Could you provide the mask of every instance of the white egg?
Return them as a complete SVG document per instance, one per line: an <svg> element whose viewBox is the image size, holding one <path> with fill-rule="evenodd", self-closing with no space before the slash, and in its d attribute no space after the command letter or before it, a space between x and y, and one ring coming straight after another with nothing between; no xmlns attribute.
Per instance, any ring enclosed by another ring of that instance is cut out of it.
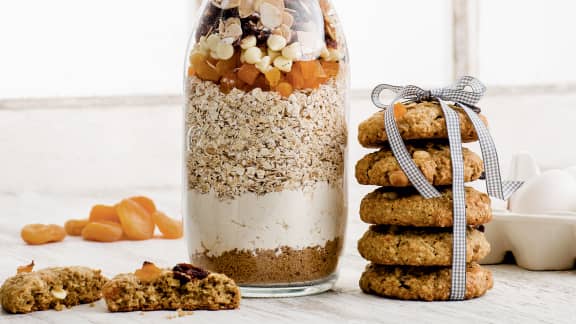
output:
<svg viewBox="0 0 576 324"><path fill-rule="evenodd" d="M542 213L562 211L576 211L576 178L569 172L562 170L549 170L527 181L514 195L510 205L510 211L520 213Z"/></svg>

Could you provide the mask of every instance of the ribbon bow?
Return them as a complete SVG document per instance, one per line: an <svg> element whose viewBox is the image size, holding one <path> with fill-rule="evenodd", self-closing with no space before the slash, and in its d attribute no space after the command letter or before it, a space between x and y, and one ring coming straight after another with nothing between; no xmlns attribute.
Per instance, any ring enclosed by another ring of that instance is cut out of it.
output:
<svg viewBox="0 0 576 324"><path fill-rule="evenodd" d="M478 135L485 169L487 191L490 196L505 200L523 184L519 181L510 181L502 182L501 177L498 158L495 144L486 126L478 116L480 110L474 106L482 97L487 89L479 80L470 76L463 76L451 87L427 90L411 85L403 87L384 84L379 85L372 91L372 101L378 108L385 109L384 118L386 132L391 149L401 168L421 195L428 199L442 196L440 192L431 184L427 180L412 159L400 135L394 116L394 109L388 109L401 100L410 101L434 100L439 102L445 117L450 149L452 169L453 220L452 286L450 296L450 300L463 300L466 292L466 214L464 180L464 169L459 115L445 101L450 101L462 109L470 119ZM380 95L383 90L389 90L397 94L395 98L388 106L380 102Z"/></svg>

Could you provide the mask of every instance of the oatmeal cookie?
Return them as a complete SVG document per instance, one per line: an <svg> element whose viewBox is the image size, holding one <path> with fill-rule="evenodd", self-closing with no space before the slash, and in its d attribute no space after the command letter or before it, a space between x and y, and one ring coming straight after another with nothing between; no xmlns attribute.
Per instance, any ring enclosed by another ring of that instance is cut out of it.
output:
<svg viewBox="0 0 576 324"><path fill-rule="evenodd" d="M424 227L448 227L453 225L453 213L452 190L448 187L438 188L443 196L437 198L425 199L412 187L397 188L379 188L365 196L361 201L360 210L360 216L363 221L370 224L381 224ZM475 226L487 223L492 219L491 202L487 194L478 191L470 187L465 187L467 224Z"/></svg>
<svg viewBox="0 0 576 324"><path fill-rule="evenodd" d="M404 104L406 108L406 112L397 117L397 125L402 138L406 140L419 139L447 139L448 137L444 116L439 103L435 102L422 102L416 103L412 102ZM368 148L376 148L380 147L387 142L387 136L384 126L384 111L379 111L374 114L368 119L360 123L358 130L358 139L361 145ZM470 120L461 108L456 108L452 106L458 114L460 119L461 136L463 142L472 142L478 139L477 134ZM482 115L478 115L485 124L487 124L486 118Z"/></svg>
<svg viewBox="0 0 576 324"><path fill-rule="evenodd" d="M452 228L439 228L431 227L427 228L405 227L382 225L373 225L358 242L358 251L362 257L377 264L390 265L433 266L447 266L452 264ZM472 227L468 227L466 233L467 244L466 249L466 256L467 262L475 262L485 257L490 251L490 246L483 233Z"/></svg>
<svg viewBox="0 0 576 324"><path fill-rule="evenodd" d="M356 164L355 173L357 181L361 184L366 185L372 185L398 187L412 186L407 177L400 167L390 148L385 147L378 151L366 155ZM406 145L407 149L411 155L415 163L429 182L436 186L444 185L448 185L452 183L452 171L450 154L450 150L448 144L431 143L419 144ZM466 148L463 148L464 176L464 180L467 182L479 179L483 172L483 165L482 161L478 155Z"/></svg>
<svg viewBox="0 0 576 324"><path fill-rule="evenodd" d="M101 290L107 279L102 275L101 271L79 266L71 267L54 267L36 271L20 273L6 280L0 289L0 300L3 308L10 313L23 313L51 309L61 310L65 307L94 302L101 298Z"/></svg>
<svg viewBox="0 0 576 324"><path fill-rule="evenodd" d="M359 284L361 289L366 293L392 298L406 300L443 301L449 299L451 284L451 267L422 267L400 266L389 266L369 264L362 275ZM491 271L482 267L475 263L468 264L466 275L466 288L465 299L470 299L482 296L493 287L493 279Z"/></svg>
<svg viewBox="0 0 576 324"><path fill-rule="evenodd" d="M108 282L103 288L103 294L109 311L116 312L166 310L215 310L234 309L239 307L240 299L240 290L233 280L222 274L212 273L189 264L178 264L172 269L160 269L153 266L157 272L145 270L145 274L135 273L119 274ZM143 270L147 267L151 263L145 263Z"/></svg>

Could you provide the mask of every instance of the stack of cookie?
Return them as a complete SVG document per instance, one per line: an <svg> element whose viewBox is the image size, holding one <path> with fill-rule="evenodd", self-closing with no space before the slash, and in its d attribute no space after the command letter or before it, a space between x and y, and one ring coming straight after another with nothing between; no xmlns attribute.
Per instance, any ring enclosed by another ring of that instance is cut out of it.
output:
<svg viewBox="0 0 576 324"><path fill-rule="evenodd" d="M388 144L384 124L384 112L379 112L360 124L358 138L363 147L380 149L363 157L356 165L355 175L359 184L382 186L363 198L360 209L360 218L371 226L358 243L358 249L363 258L371 261L360 279L360 287L364 292L392 298L419 300L449 300L451 284L452 240L453 211L451 183L452 175L450 152L444 116L438 102L423 102L398 104L394 107L396 120L400 133L415 163L430 183L437 187L442 194L440 198L424 199L413 187L397 162ZM474 298L482 295L494 285L491 272L476 263L489 253L490 247L484 236L482 225L490 221L492 216L489 196L470 187L466 187L467 247L466 251L467 266L466 299ZM466 183L479 179L483 172L482 160L473 152L463 147L464 175ZM462 141L469 142L477 140L477 135L471 122L461 109L452 107L459 113Z"/></svg>

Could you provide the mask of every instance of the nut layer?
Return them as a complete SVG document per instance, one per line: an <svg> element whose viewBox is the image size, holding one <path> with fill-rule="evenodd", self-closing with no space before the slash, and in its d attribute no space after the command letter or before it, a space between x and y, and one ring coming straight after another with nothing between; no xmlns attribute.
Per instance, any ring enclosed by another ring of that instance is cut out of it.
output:
<svg viewBox="0 0 576 324"><path fill-rule="evenodd" d="M362 257L377 264L390 265L435 266L447 266L452 264L452 228L426 228L404 227L381 225L373 225L358 242L358 251ZM485 257L490 251L490 246L483 233L476 229L469 227L466 232L466 262L475 262Z"/></svg>
<svg viewBox="0 0 576 324"><path fill-rule="evenodd" d="M366 293L385 297L406 300L443 301L449 299L451 284L451 267L421 267L399 266L386 266L373 264L369 264L362 275L359 284L361 289ZM471 299L484 295L487 291L493 287L493 279L491 271L481 267L476 262L468 265L466 273L466 288L465 299Z"/></svg>
<svg viewBox="0 0 576 324"><path fill-rule="evenodd" d="M406 113L397 120L398 128L402 138L406 140L419 139L447 139L448 137L444 116L439 104L436 102L425 102L415 103L405 103ZM388 139L384 126L384 112L381 111L374 114L369 118L360 124L358 130L358 139L361 145L368 148L376 148L381 147L386 144ZM451 105L459 115L462 141L467 142L476 141L478 138L475 130L470 120L461 108L457 108ZM486 118L482 115L478 115L486 125L487 123Z"/></svg>
<svg viewBox="0 0 576 324"><path fill-rule="evenodd" d="M358 183L365 185L373 185L397 187L412 186L406 175L401 169L393 153L390 148L382 148L381 150L365 155L356 165L355 173ZM452 170L449 146L445 144L431 143L423 144L410 144L406 146L415 163L428 181L434 185L438 186L443 185L448 185L452 183ZM464 176L464 181L468 182L479 179L483 171L483 166L482 161L478 155L466 148L463 148Z"/></svg>
<svg viewBox="0 0 576 324"><path fill-rule="evenodd" d="M379 188L365 196L361 201L360 210L360 216L363 221L370 224L384 224L406 226L429 227L447 227L453 225L453 211L452 190L448 188L441 188L442 197L427 199L419 195L415 188L395 188L393 192L388 188ZM469 187L465 187L467 224L474 226L481 225L489 222L492 218L490 199L486 194Z"/></svg>

